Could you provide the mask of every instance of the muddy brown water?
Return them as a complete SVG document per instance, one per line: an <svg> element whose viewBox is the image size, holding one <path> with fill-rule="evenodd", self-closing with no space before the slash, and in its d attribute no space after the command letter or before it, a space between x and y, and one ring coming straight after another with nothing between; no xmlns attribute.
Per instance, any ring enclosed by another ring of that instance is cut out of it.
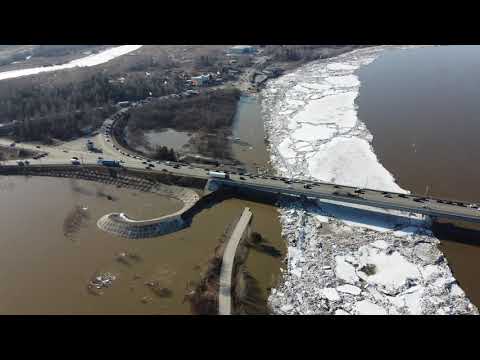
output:
<svg viewBox="0 0 480 360"><path fill-rule="evenodd" d="M237 112L234 119L233 126L233 137L240 139L239 142L232 144L232 150L235 158L245 164L247 171L255 171L257 167L265 168L269 168L269 155L267 151L264 138L265 134L263 120L261 114L261 106L258 97L250 96L242 96L238 103Z"/></svg>
<svg viewBox="0 0 480 360"><path fill-rule="evenodd" d="M248 270L258 282L262 302L266 303L270 288L279 280L281 263L287 247L281 237L281 229L276 208L269 205L236 199L227 200L203 211L194 218L190 227L176 233L160 237L137 240L126 239L104 232L97 228L96 221L105 214L111 212L123 212L135 219L157 217L177 210L183 205L174 199L129 189L80 180L39 177L0 176L0 245L0 314L190 314L190 305L183 300L189 283L198 281L222 234L232 221L240 215L246 205L253 211L252 230L261 233L269 244L281 252L282 258L251 250L246 264ZM264 128L257 102L241 101L236 119L236 129L238 136L255 145L255 151L265 163L269 158L258 134ZM95 274L109 272L117 276L111 287L102 289L103 295L93 295L87 291L87 283ZM65 234L65 222L77 207L84 207L88 216L77 226L70 227L70 233ZM149 281L157 281L172 292L170 297L157 297L144 283ZM136 254L140 260L129 260L129 264L120 263L115 257L120 251ZM240 159L255 167L249 159L257 159L249 156Z"/></svg>
<svg viewBox="0 0 480 360"><path fill-rule="evenodd" d="M443 46L435 47L387 51L371 64L359 70L358 74L361 81L361 87L357 101L359 118L365 123L373 136L373 147L380 161L394 176L401 187L420 194L425 194L428 188L428 195L467 201L480 202L480 167L478 163L480 156L480 75L478 71L480 64L480 46ZM480 273L480 227L474 226L476 232L456 230L443 226L437 226L434 234L442 241L441 247L457 279L473 302L480 307L480 287L478 280Z"/></svg>
<svg viewBox="0 0 480 360"><path fill-rule="evenodd" d="M165 146L173 149L176 151L182 150L184 146L188 144L191 136L186 132L177 131L173 129L162 129L162 131L153 130L145 132L145 137L148 142L150 147L154 149L159 146Z"/></svg>
<svg viewBox="0 0 480 360"><path fill-rule="evenodd" d="M153 217L172 212L182 206L179 202L170 198L87 181L51 178L10 176L0 178L0 226L1 232L0 273L0 314L190 314L189 304L183 301L187 284L192 281L199 281L201 273L218 243L218 239L231 221L240 214L244 206L248 206L254 211L253 230L261 232L276 247L283 250L276 210L271 206L233 199L216 205L202 212L194 218L191 227L170 235L154 238L138 240L125 239L100 231L96 225L97 219L108 212L123 211L135 218ZM265 300L267 295L267 288L273 286L280 268L280 259L253 252L248 260L249 269L260 283ZM77 206L86 207L89 217L79 229L68 238L63 233L65 217ZM96 272L110 272L117 277L110 288L103 289L103 296L92 295L86 290L87 283ZM146 281L160 281L161 286L173 291L171 297L158 297L145 285ZM124 251L136 254L141 259L125 264L116 261L116 254ZM97 195L97 190L111 196L113 200ZM141 301L148 296L147 303Z"/></svg>

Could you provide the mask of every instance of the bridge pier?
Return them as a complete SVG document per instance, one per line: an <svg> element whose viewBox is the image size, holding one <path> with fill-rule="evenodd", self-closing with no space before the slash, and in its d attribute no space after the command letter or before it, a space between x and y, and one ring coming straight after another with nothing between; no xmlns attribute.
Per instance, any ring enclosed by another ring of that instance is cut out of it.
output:
<svg viewBox="0 0 480 360"><path fill-rule="evenodd" d="M432 227L433 223L437 221L438 219L438 217L431 215L424 215L423 218L424 216L425 225L430 228Z"/></svg>
<svg viewBox="0 0 480 360"><path fill-rule="evenodd" d="M218 190L221 186L219 183L214 180L210 179L209 178L204 188L204 195L207 195Z"/></svg>

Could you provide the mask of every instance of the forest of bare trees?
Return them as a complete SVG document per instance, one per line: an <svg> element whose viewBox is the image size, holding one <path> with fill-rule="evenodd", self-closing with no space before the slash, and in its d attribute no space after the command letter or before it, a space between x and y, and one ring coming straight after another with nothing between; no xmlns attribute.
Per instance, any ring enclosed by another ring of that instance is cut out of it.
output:
<svg viewBox="0 0 480 360"><path fill-rule="evenodd" d="M176 99L170 99L160 102L155 102L131 110L128 125L130 131L134 131L137 129L147 130L167 128L171 128L184 131L193 131L197 130L214 131L231 126L236 110L237 104L240 94L239 90L233 88L231 89L222 89L188 98Z"/></svg>
<svg viewBox="0 0 480 360"><path fill-rule="evenodd" d="M14 134L15 138L21 141L38 140L46 140L52 137L66 140L81 135L81 129L99 127L103 120L115 111L114 105L120 101L136 101L151 96L162 96L177 91L179 84L172 82L165 84L164 77L132 74L122 82L112 81L111 77L102 73L96 73L78 82L73 80L60 86L47 82L33 83L26 81L0 82L0 119L6 122L13 120L18 120L20 124Z"/></svg>

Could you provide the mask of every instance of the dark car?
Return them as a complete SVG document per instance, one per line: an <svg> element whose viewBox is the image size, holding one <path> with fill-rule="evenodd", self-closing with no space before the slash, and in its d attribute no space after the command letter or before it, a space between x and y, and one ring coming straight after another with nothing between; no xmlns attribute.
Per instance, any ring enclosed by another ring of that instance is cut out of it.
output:
<svg viewBox="0 0 480 360"><path fill-rule="evenodd" d="M240 180L247 180L242 176L240 176Z"/></svg>

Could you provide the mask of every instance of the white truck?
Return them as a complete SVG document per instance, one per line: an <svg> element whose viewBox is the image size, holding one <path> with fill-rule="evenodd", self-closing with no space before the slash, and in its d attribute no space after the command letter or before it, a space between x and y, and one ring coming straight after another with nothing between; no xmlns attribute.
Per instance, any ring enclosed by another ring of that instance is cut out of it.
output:
<svg viewBox="0 0 480 360"><path fill-rule="evenodd" d="M208 173L209 177L217 178L228 179L230 178L228 173L213 171L209 171Z"/></svg>

